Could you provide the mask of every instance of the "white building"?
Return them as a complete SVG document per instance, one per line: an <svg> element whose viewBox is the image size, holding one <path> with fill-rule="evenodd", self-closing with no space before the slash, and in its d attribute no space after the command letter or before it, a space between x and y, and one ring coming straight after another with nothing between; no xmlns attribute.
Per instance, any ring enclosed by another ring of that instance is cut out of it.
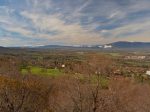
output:
<svg viewBox="0 0 150 112"><path fill-rule="evenodd" d="M64 64L60 67L65 68L65 65Z"/></svg>
<svg viewBox="0 0 150 112"><path fill-rule="evenodd" d="M150 77L150 71L146 71L146 75L149 75Z"/></svg>

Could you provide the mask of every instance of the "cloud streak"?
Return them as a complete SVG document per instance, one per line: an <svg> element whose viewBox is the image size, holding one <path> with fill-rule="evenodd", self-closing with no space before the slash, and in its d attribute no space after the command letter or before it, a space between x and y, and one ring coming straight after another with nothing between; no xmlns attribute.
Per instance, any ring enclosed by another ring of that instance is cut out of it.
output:
<svg viewBox="0 0 150 112"><path fill-rule="evenodd" d="M74 1L70 0L43 0L45 1L39 0L26 0L22 1L16 0L1 0L0 3L0 45L10 46L21 45L28 45L51 44L76 45L85 45L102 44L121 40L132 41L150 41L149 37L150 27L150 0L128 0L124 1L118 0L78 0Z"/></svg>

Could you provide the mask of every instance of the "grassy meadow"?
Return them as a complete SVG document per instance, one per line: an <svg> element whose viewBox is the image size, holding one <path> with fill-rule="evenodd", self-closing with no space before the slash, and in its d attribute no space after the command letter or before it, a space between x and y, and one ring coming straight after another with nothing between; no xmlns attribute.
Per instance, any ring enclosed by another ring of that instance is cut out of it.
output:
<svg viewBox="0 0 150 112"><path fill-rule="evenodd" d="M63 74L62 70L56 69L58 68L54 69L49 68L49 69L41 67L35 66L29 66L25 68L22 68L21 70L21 74L25 75L30 74L34 75L47 76L56 77L61 75L62 74Z"/></svg>

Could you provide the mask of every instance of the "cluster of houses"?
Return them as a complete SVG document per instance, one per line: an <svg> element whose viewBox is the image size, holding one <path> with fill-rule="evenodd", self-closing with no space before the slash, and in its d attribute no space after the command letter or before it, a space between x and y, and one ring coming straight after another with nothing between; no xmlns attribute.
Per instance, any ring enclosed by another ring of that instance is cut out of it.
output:
<svg viewBox="0 0 150 112"><path fill-rule="evenodd" d="M146 59L146 56L125 56L124 60L125 59L129 59L136 60L142 60Z"/></svg>
<svg viewBox="0 0 150 112"><path fill-rule="evenodd" d="M136 69L128 68L129 67L122 69L117 69L113 71L113 74L116 75L131 75L135 74L148 75L146 76L150 77L150 70L140 69Z"/></svg>

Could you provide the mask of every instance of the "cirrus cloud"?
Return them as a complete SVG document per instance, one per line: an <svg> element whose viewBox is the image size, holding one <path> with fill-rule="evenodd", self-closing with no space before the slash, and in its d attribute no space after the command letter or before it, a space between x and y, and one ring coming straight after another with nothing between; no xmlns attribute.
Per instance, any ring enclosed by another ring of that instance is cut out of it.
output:
<svg viewBox="0 0 150 112"><path fill-rule="evenodd" d="M76 45L85 45L102 44L121 40L132 41L150 41L149 37L150 27L150 0L128 0L124 1L118 0L78 0L74 1L70 0L26 0L22 1L18 0L1 0L0 3L0 45L11 46L28 45L51 44Z"/></svg>

